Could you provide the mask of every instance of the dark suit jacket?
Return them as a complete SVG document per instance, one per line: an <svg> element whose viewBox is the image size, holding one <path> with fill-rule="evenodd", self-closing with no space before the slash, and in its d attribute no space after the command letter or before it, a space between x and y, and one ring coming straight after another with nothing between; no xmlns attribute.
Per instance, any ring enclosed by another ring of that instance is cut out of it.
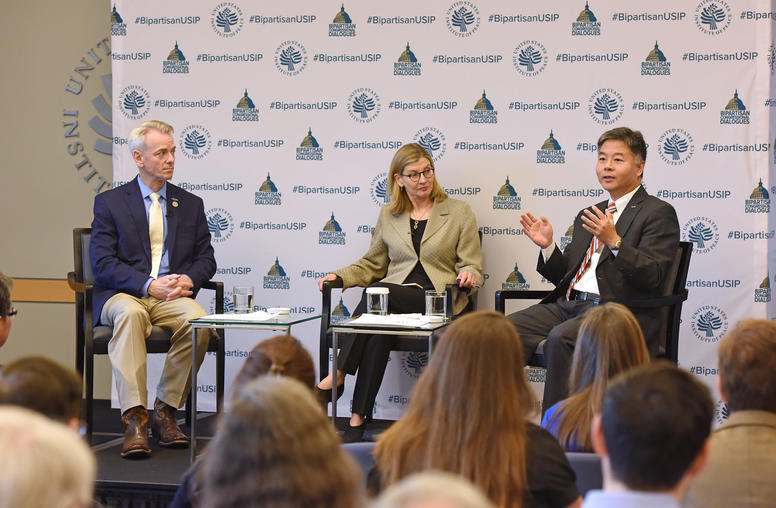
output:
<svg viewBox="0 0 776 508"><path fill-rule="evenodd" d="M595 271L601 299L632 298L644 298L660 296L667 272L679 246L679 226L675 210L670 204L650 195L640 186L616 222L617 233L622 239L622 245L616 257L605 245ZM542 303L553 302L565 294L571 281L582 262L593 236L582 227L581 210L575 219L572 241L562 254L557 247L546 263L540 252L537 271L556 285L555 289ZM656 355L659 341L660 326L657 309L632 309L642 327L650 354ZM595 205L602 211L606 208L608 200Z"/></svg>
<svg viewBox="0 0 776 508"><path fill-rule="evenodd" d="M95 280L93 300L93 312L95 323L99 321L102 308L106 301L115 294L121 292L138 297L143 297L143 287L148 280L151 267L149 228L142 196L137 181L133 180L123 185L97 195L94 202L94 213L90 245L90 257ZM195 296L202 284L211 278L217 269L208 229L202 199L167 182L167 244L170 273L187 274L194 283L193 291ZM178 206L172 206L177 200Z"/></svg>

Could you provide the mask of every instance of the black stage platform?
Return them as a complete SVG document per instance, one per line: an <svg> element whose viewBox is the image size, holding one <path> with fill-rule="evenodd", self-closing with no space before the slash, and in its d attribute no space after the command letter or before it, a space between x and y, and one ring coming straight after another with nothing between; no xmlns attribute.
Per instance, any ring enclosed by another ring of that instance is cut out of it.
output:
<svg viewBox="0 0 776 508"><path fill-rule="evenodd" d="M107 507L138 508L159 508L166 507L172 499L180 482L180 478L189 466L189 449L170 449L161 447L151 438L152 456L146 459L125 459L120 456L124 428L121 422L119 409L110 409L110 400L95 400L94 409L94 429L92 441L92 447L97 457L97 477L95 499ZM214 413L200 413L197 422L197 450L199 454L206 446L215 429L216 417ZM369 423L364 440L372 440L394 422L383 420L376 420ZM189 435L189 430L184 421L184 412L178 411L178 420L183 432ZM337 418L337 430L342 432L348 422L348 418Z"/></svg>

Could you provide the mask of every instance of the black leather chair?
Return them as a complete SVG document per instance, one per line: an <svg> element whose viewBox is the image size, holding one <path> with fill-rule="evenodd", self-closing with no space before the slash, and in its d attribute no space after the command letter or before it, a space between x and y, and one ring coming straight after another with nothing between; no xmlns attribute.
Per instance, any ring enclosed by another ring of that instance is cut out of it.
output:
<svg viewBox="0 0 776 508"><path fill-rule="evenodd" d="M74 228L73 233L74 271L67 274L68 284L76 292L76 365L78 371L85 380L85 413L87 440L91 442L93 424L94 355L107 355L109 342L112 336L112 329L107 326L94 326L94 317L92 313L92 298L94 279L89 256L89 246L92 228ZM224 385L224 363L225 355L223 330L211 334L208 352L216 352L216 372L217 412L222 408ZM172 333L154 325L150 336L146 341L147 353L166 353L171 346L170 341ZM224 288L221 282L208 281L201 287L215 291L215 313L223 313L224 301ZM190 412L186 411L186 421L190 424Z"/></svg>
<svg viewBox="0 0 776 508"><path fill-rule="evenodd" d="M658 357L667 359L678 364L678 345L682 306L688 297L688 291L686 285L692 251L692 243L682 241L672 263L666 275L661 297L638 299L621 299L601 300L601 304L610 301L620 303L632 309L641 308L660 308L660 317L664 331L661 335ZM495 310L504 313L506 301L511 299L532 300L539 300L550 294L550 290L503 290L495 292ZM526 359L529 366L547 367L543 351L544 341L537 346L532 358Z"/></svg>

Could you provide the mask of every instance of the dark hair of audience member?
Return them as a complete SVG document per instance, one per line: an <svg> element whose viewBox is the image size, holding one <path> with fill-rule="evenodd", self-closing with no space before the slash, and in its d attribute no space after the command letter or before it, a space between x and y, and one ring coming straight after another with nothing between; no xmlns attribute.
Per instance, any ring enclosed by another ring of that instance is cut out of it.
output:
<svg viewBox="0 0 776 508"><path fill-rule="evenodd" d="M709 389L688 372L663 360L624 372L612 382L605 393L601 410L602 428L613 475L631 490L650 491L663 491L672 489L677 485L700 452L710 434L714 408Z"/></svg>
<svg viewBox="0 0 776 508"><path fill-rule="evenodd" d="M559 419L557 436L561 445L569 449L569 443L576 442L577 450L592 451L590 428L593 416L600 412L601 403L609 380L621 372L650 361L643 334L639 324L631 312L625 306L615 303L608 303L594 308L586 313L580 327L572 361L569 385L571 396L561 403L552 420Z"/></svg>
<svg viewBox="0 0 776 508"><path fill-rule="evenodd" d="M763 319L746 319L738 323L719 343L718 351L721 388L727 400L728 407L731 411L746 410L761 410L776 413L776 384L773 380L774 370L776 363L776 322Z"/></svg>
<svg viewBox="0 0 776 508"><path fill-rule="evenodd" d="M29 356L14 361L4 366L0 375L0 403L21 406L35 411L55 420L67 424L80 419L82 392L82 381L76 372L48 358L40 356Z"/></svg>
<svg viewBox="0 0 776 508"><path fill-rule="evenodd" d="M524 363L521 341L513 325L504 315L493 312L474 312L466 315L452 323L442 337L413 392L405 415L385 431L377 441L375 456L383 487L391 485L414 473L429 470L437 470L457 474L470 481L498 506L521 506L528 491L526 469L526 419L535 412L536 401L521 367Z"/></svg>
<svg viewBox="0 0 776 508"><path fill-rule="evenodd" d="M298 380L312 389L315 383L315 372L314 365L311 355L297 339L290 335L279 335L258 343L250 352L241 369L238 373L233 383L233 390L237 390L245 383L255 378L266 374L287 376Z"/></svg>
<svg viewBox="0 0 776 508"><path fill-rule="evenodd" d="M322 411L309 386L302 385L299 381L283 376L263 376L247 383L233 397L230 411L221 418L216 434L203 460L204 482L202 506L221 508L241 508L249 506L276 507L308 507L355 508L363 505L363 476L355 462L344 450L334 428Z"/></svg>

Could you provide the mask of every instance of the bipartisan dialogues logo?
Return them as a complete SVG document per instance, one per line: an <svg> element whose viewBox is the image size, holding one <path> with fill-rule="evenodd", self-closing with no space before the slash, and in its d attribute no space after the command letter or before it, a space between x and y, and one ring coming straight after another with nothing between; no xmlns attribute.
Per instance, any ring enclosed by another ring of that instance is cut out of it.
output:
<svg viewBox="0 0 776 508"><path fill-rule="evenodd" d="M338 11L333 20L329 25L329 37L356 37L356 24L353 23L350 16L346 11L343 3L339 12Z"/></svg>
<svg viewBox="0 0 776 508"><path fill-rule="evenodd" d="M352 91L348 97L346 102L347 106L347 110L351 118L357 122L362 123L369 123L376 119L381 110L380 97L373 89L361 87Z"/></svg>
<svg viewBox="0 0 776 508"><path fill-rule="evenodd" d="M202 125L195 124L188 126L182 130L179 136L179 145L182 149L181 151L190 159L198 160L203 158L210 152L212 141L212 137L209 131Z"/></svg>
<svg viewBox="0 0 776 508"><path fill-rule="evenodd" d="M754 213L770 213L770 198L768 190L762 185L762 179L760 179L758 184L751 193L748 199L745 200L745 213L749 214Z"/></svg>
<svg viewBox="0 0 776 508"><path fill-rule="evenodd" d="M235 4L231 2L222 2L215 7L211 12L210 23L215 33L222 37L227 38L235 37L239 33L243 26L244 22L244 17L241 9Z"/></svg>
<svg viewBox="0 0 776 508"><path fill-rule="evenodd" d="M530 288L530 284L528 284L522 273L519 271L517 262L514 265L514 270L506 277L505 282L502 283L502 290L524 290Z"/></svg>
<svg viewBox="0 0 776 508"><path fill-rule="evenodd" d="M255 106L253 101L249 96L246 88L243 95L238 101L236 107L232 109L232 122L259 122L259 111Z"/></svg>
<svg viewBox="0 0 776 508"><path fill-rule="evenodd" d="M658 152L662 160L669 165L676 166L685 164L692 156L694 152L694 145L692 136L683 129L673 128L665 131L660 137L658 141Z"/></svg>
<svg viewBox="0 0 776 508"><path fill-rule="evenodd" d="M342 296L340 296L339 302L332 311L330 320L331 324L336 324L344 321L350 319L351 315L350 311L348 309L344 304ZM326 273L321 273L319 278L325 277Z"/></svg>
<svg viewBox="0 0 776 508"><path fill-rule="evenodd" d="M726 313L721 309L713 305L705 305L698 308L693 314L691 320L691 328L696 337L703 342L710 343L716 343L727 333L728 327L728 319Z"/></svg>
<svg viewBox="0 0 776 508"><path fill-rule="evenodd" d="M394 76L421 76L421 65L414 53L410 48L409 42L407 42L405 50L401 54L396 62L394 62Z"/></svg>
<svg viewBox="0 0 776 508"><path fill-rule="evenodd" d="M534 77L541 73L546 68L548 60L547 52L544 46L539 42L535 40L526 40L517 45L513 52L513 65L518 72L524 76L529 77Z"/></svg>
<svg viewBox="0 0 776 508"><path fill-rule="evenodd" d="M682 240L693 242L693 254L705 254L711 251L717 246L719 239L719 233L717 225L712 219L703 216L699 216L691 219L684 224L682 228Z"/></svg>
<svg viewBox="0 0 776 508"><path fill-rule="evenodd" d="M588 111L591 117L598 123L602 125L611 125L618 121L622 116L624 111L624 102L622 97L618 91L610 88L601 88L593 93L590 97L588 103Z"/></svg>
<svg viewBox="0 0 776 508"><path fill-rule="evenodd" d="M183 53L179 48L177 40L173 49L169 53L166 59L163 62L162 74L189 74L189 62L185 57Z"/></svg>
<svg viewBox="0 0 776 508"><path fill-rule="evenodd" d="M266 276L263 277L263 289L290 290L290 277L286 275L286 272L279 262L279 258L277 256L274 263L270 268Z"/></svg>
<svg viewBox="0 0 776 508"><path fill-rule="evenodd" d="M137 85L131 85L126 87L120 92L118 102L121 113L127 118L131 120L137 120L142 118L147 114L150 109L150 96L146 89Z"/></svg>
<svg viewBox="0 0 776 508"><path fill-rule="evenodd" d="M498 123L498 111L496 111L490 100L487 98L485 90L483 90L481 98L479 98L475 104L474 108L470 110L469 123L488 124L494 124Z"/></svg>
<svg viewBox="0 0 776 508"><path fill-rule="evenodd" d="M544 142L537 152L536 162L540 164L565 164L565 152L557 140L555 139L553 131L551 130L548 138Z"/></svg>
<svg viewBox="0 0 776 508"><path fill-rule="evenodd" d="M738 91L735 90L733 97L728 101L724 109L720 113L720 124L743 124L748 125L750 122L750 112L745 106L743 102L739 97Z"/></svg>
<svg viewBox="0 0 776 508"><path fill-rule="evenodd" d="M208 229L211 235L211 241L215 243L222 243L228 240L232 234L234 229L234 221L232 216L227 210L220 208L212 208L206 212L207 223Z"/></svg>
<svg viewBox="0 0 776 508"><path fill-rule="evenodd" d="M308 133L302 140L300 144L296 149L296 160L323 160L323 149L315 137L313 136L311 128L308 128Z"/></svg>
<svg viewBox="0 0 776 508"><path fill-rule="evenodd" d="M513 186L510 184L509 177L507 177L504 184L500 188L497 193L493 198L493 210L521 210L521 197L517 195L517 193Z"/></svg>
<svg viewBox="0 0 776 508"><path fill-rule="evenodd" d="M114 5L110 15L111 29L111 36L114 37L126 36L126 24L121 16L117 10L115 4Z"/></svg>
<svg viewBox="0 0 776 508"><path fill-rule="evenodd" d="M301 73L307 65L308 61L307 51L303 45L296 41L285 41L276 49L274 57L275 64L280 73L286 76L295 76Z"/></svg>
<svg viewBox="0 0 776 508"><path fill-rule="evenodd" d="M445 19L447 27L453 35L464 38L472 36L478 30L480 23L480 15L479 10L476 5L468 1L463 0L453 3L447 10Z"/></svg>
<svg viewBox="0 0 776 508"><path fill-rule="evenodd" d="M563 236L560 239L560 247L561 251L565 251L566 247L570 244L573 236L574 230L574 226L573 222L567 229Z"/></svg>
<svg viewBox="0 0 776 508"><path fill-rule="evenodd" d="M759 286L754 291L754 302L765 303L771 300L770 278L769 273L763 280Z"/></svg>
<svg viewBox="0 0 776 508"><path fill-rule="evenodd" d="M589 7L589 2L585 1L585 8L581 11L572 25L571 36L600 36L601 30L601 25L593 12Z"/></svg>
<svg viewBox="0 0 776 508"><path fill-rule="evenodd" d="M440 130L433 127L424 127L415 133L413 137L413 141L416 142L426 149L436 163L442 158L446 151L446 139L444 135Z"/></svg>
<svg viewBox="0 0 776 508"><path fill-rule="evenodd" d="M268 171L266 180L260 185L258 192L255 193L255 205L263 205L278 206L282 204L281 200L282 196L278 190L274 182L271 179L270 174Z"/></svg>
<svg viewBox="0 0 776 508"><path fill-rule="evenodd" d="M697 6L694 13L694 19L696 25L702 33L714 36L718 35L725 31L731 23L732 15L730 6L723 0L703 0Z"/></svg>
<svg viewBox="0 0 776 508"><path fill-rule="evenodd" d="M659 47L658 42L656 41L653 49L648 54L644 61L641 64L641 75L646 76L669 76L671 72L671 63L668 61L663 52Z"/></svg>
<svg viewBox="0 0 776 508"><path fill-rule="evenodd" d="M369 189L370 196L374 204L381 206L387 204L392 200L388 192L387 179L387 172L382 172L373 177L370 183Z"/></svg>
<svg viewBox="0 0 776 508"><path fill-rule="evenodd" d="M319 233L319 239L318 243L321 245L345 245L346 241L346 233L342 229L335 217L334 212L332 212L331 217L325 224L323 228Z"/></svg>

